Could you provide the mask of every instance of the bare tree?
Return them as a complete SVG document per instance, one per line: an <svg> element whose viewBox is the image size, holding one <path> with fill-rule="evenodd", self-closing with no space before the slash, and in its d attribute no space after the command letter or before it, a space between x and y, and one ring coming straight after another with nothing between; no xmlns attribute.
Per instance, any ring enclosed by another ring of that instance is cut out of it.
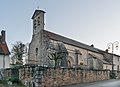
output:
<svg viewBox="0 0 120 87"><path fill-rule="evenodd" d="M57 52L53 52L55 53L51 53L48 57L51 59L49 60L54 60L55 64L55 67L59 66L58 65L58 60L63 58L63 56L61 56L61 54Z"/></svg>
<svg viewBox="0 0 120 87"><path fill-rule="evenodd" d="M15 62L19 64L23 64L23 63L22 59L23 61L23 57L26 52L25 43L24 45L21 41L17 41L14 45L13 43L12 53L11 51L13 57L14 56L16 59L17 61Z"/></svg>

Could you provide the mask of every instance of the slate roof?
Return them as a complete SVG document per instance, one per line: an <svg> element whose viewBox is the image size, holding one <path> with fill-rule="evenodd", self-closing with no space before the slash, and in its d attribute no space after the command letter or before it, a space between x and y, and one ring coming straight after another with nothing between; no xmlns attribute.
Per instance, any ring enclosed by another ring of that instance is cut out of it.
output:
<svg viewBox="0 0 120 87"><path fill-rule="evenodd" d="M49 31L43 30L44 34L46 34L49 38L54 40L63 42L64 43L78 47L85 49L87 49L91 51L99 53L99 49L93 47L82 43L71 39L60 35L54 33Z"/></svg>
<svg viewBox="0 0 120 87"><path fill-rule="evenodd" d="M3 55L9 55L10 53L8 47L6 43L0 43L0 54Z"/></svg>

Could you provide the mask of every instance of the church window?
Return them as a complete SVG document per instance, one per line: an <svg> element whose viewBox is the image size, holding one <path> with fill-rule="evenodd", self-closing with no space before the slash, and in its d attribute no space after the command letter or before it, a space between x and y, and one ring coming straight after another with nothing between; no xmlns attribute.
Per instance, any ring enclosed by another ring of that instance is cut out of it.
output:
<svg viewBox="0 0 120 87"><path fill-rule="evenodd" d="M78 53L75 53L76 65L78 65Z"/></svg>
<svg viewBox="0 0 120 87"><path fill-rule="evenodd" d="M37 21L38 27L40 24L40 17L38 17Z"/></svg>
<svg viewBox="0 0 120 87"><path fill-rule="evenodd" d="M80 51L79 50L75 50L75 55L76 65L79 65L82 59L82 57L81 59L82 55Z"/></svg>
<svg viewBox="0 0 120 87"><path fill-rule="evenodd" d="M35 19L33 24L35 29L36 27L36 20Z"/></svg>
<svg viewBox="0 0 120 87"><path fill-rule="evenodd" d="M36 22L36 20L33 21Z"/></svg>
<svg viewBox="0 0 120 87"><path fill-rule="evenodd" d="M71 67L71 63L68 59L68 67Z"/></svg>
<svg viewBox="0 0 120 87"><path fill-rule="evenodd" d="M36 29L36 26L34 26L34 29Z"/></svg>
<svg viewBox="0 0 120 87"><path fill-rule="evenodd" d="M37 59L38 52L38 48L36 48L36 57Z"/></svg>
<svg viewBox="0 0 120 87"><path fill-rule="evenodd" d="M38 25L40 25L40 21L38 19Z"/></svg>

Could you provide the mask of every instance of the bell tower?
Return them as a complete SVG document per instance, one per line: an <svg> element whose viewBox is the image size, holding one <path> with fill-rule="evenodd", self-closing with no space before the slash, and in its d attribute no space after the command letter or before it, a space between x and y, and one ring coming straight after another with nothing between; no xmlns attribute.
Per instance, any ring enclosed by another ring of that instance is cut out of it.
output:
<svg viewBox="0 0 120 87"><path fill-rule="evenodd" d="M38 33L42 30L44 30L44 16L45 12L42 10L35 10L35 11L32 17L33 23L33 35L37 34Z"/></svg>

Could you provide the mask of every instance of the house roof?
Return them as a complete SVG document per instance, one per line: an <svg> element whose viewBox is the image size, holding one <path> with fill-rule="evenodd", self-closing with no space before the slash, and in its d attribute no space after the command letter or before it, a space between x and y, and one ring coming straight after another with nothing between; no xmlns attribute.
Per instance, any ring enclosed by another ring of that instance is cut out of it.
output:
<svg viewBox="0 0 120 87"><path fill-rule="evenodd" d="M46 34L49 38L54 40L63 42L64 43L78 47L83 48L88 50L93 51L98 53L99 51L100 50L96 48L82 43L71 39L57 34L53 33L49 31L43 30L44 34Z"/></svg>
<svg viewBox="0 0 120 87"><path fill-rule="evenodd" d="M0 43L0 54L5 55L9 55L10 53L8 47L6 43Z"/></svg>

